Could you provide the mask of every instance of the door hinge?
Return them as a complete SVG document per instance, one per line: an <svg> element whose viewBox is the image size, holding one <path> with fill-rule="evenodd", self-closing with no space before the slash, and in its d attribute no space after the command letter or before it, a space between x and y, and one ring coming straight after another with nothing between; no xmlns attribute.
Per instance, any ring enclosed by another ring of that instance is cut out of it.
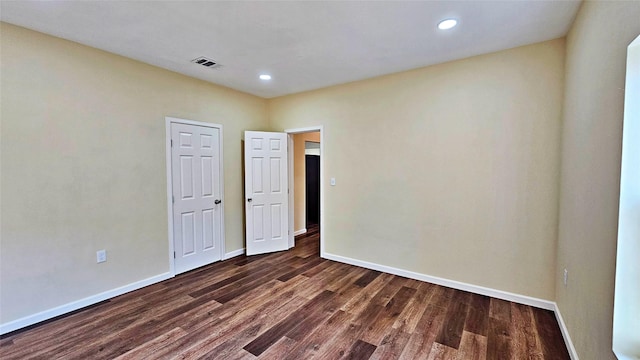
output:
<svg viewBox="0 0 640 360"><path fill-rule="evenodd" d="M170 142L170 146L173 147L173 141L171 138Z"/></svg>
<svg viewBox="0 0 640 360"><path fill-rule="evenodd" d="M175 204L175 198L172 194L172 204Z"/></svg>
<svg viewBox="0 0 640 360"><path fill-rule="evenodd" d="M174 260L176 257L176 253L174 250L173 254Z"/></svg>

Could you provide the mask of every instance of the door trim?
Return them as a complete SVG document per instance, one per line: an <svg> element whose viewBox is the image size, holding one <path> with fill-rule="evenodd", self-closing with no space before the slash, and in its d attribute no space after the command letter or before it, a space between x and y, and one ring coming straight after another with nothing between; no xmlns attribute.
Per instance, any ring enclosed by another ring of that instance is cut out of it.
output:
<svg viewBox="0 0 640 360"><path fill-rule="evenodd" d="M289 141L292 145L293 139L292 135L311 132L320 132L320 225L319 223L320 233L319 237L320 245L320 257L325 258L324 237L325 210L324 202L326 189L325 188L325 174L324 139L324 132L322 124L317 126L313 126L301 128L284 129L284 132L288 134ZM293 201L294 197L293 178L293 157L290 155L288 163L289 183L290 190L288 199L289 201L289 218L292 219L294 212L294 206ZM295 243L294 226L293 221L290 221L289 226L289 243L290 247L293 247ZM293 148L291 152L293 154Z"/></svg>
<svg viewBox="0 0 640 360"><path fill-rule="evenodd" d="M169 246L168 257L171 276L175 276L174 240L173 217L173 203L172 199L173 195L172 172L171 161L172 157L171 148L171 124L175 123L213 128L218 129L220 134L219 145L220 166L219 171L220 177L221 213L221 218L220 255L221 260L225 260L225 232L224 209L225 204L224 193L224 171L223 140L223 127L219 124L189 120L171 117L165 117L166 137L165 141L166 155L167 196L168 235Z"/></svg>

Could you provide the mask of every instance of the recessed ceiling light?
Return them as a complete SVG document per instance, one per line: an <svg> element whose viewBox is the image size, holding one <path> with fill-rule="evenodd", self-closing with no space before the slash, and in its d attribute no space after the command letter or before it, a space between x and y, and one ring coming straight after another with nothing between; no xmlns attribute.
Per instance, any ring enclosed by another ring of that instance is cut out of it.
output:
<svg viewBox="0 0 640 360"><path fill-rule="evenodd" d="M457 24L457 20L453 19L447 19L440 21L438 24L438 28L442 30L447 30L452 28L456 26Z"/></svg>
<svg viewBox="0 0 640 360"><path fill-rule="evenodd" d="M267 74L262 74L258 77L262 80L270 80L271 78L271 76Z"/></svg>

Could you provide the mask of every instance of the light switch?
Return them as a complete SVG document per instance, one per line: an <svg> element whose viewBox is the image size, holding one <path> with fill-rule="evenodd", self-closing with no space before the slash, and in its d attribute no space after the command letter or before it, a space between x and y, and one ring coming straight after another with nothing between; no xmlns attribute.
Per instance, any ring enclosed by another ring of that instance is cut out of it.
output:
<svg viewBox="0 0 640 360"><path fill-rule="evenodd" d="M336 181L335 178L331 178L330 180L330 184L331 186L335 186L336 185Z"/></svg>

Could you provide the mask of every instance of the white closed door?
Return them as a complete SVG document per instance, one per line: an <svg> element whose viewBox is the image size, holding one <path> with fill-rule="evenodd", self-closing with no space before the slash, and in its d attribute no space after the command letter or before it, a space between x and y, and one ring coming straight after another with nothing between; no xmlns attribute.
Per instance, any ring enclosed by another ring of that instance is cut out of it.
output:
<svg viewBox="0 0 640 360"><path fill-rule="evenodd" d="M222 211L220 141L220 129L216 128L177 123L171 123L171 156L173 203L174 264L176 273L181 273L222 259Z"/></svg>
<svg viewBox="0 0 640 360"><path fill-rule="evenodd" d="M279 251L288 249L288 193L287 134L281 133L245 131L245 195L246 217L246 254L251 255Z"/></svg>

